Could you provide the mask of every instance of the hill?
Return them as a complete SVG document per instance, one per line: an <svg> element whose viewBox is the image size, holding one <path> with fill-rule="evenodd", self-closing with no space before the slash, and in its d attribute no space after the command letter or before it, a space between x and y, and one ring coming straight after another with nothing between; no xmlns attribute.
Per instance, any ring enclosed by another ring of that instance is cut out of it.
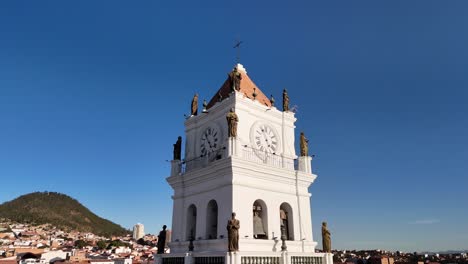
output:
<svg viewBox="0 0 468 264"><path fill-rule="evenodd" d="M21 223L38 224L49 224L68 231L74 230L82 232L91 232L95 234L107 237L113 235L123 235L130 232L119 225L102 218L93 213L76 200L64 194L53 192L35 192L29 194L23 195L11 201L6 202L0 205L0 218L6 218Z"/></svg>

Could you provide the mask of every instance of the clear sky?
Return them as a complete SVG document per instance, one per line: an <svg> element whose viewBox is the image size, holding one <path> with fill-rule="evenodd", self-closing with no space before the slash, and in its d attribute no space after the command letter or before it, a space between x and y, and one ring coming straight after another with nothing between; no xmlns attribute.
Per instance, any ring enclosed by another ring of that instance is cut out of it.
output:
<svg viewBox="0 0 468 264"><path fill-rule="evenodd" d="M189 113L190 101L195 91L208 100L221 85L235 62L234 41L242 38L241 62L262 91L280 100L282 89L287 87L292 105L297 105L297 134L303 130L310 140L310 152L316 155L312 166L319 177L311 188L315 240L320 241L320 222L328 221L334 248L362 249L379 248L410 251L425 250L468 249L468 138L468 28L468 1L371 1L190 1L171 4L155 1L0 1L0 203L33 191L59 191L74 197L97 214L129 228L137 222L144 223L147 232L156 233L164 223L170 225L172 208L171 190L165 179L170 173L168 160L172 158L172 145L183 132L184 115Z"/></svg>

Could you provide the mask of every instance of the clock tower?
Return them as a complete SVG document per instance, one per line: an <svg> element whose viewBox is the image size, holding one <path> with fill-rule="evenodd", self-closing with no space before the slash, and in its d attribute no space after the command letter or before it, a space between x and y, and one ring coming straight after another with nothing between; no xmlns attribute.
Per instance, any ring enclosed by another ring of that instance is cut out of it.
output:
<svg viewBox="0 0 468 264"><path fill-rule="evenodd" d="M181 160L172 160L171 175L166 179L174 191L173 199L172 240L169 244L171 254L157 255L156 261L176 261L176 258L183 258L185 262L227 263L234 264L248 263L256 257L264 258L264 261L250 263L331 263L331 254L315 253L316 243L313 238L309 186L313 183L317 176L312 173L311 162L312 158L306 154L298 157L295 147L295 114L288 108L289 98L284 90L282 109L278 109L273 98L268 98L250 78L242 64L237 64L224 83L208 103L204 103L202 111L192 111L192 115L185 120L185 157ZM238 251L228 252L228 233L226 226L233 211L240 222Z"/></svg>

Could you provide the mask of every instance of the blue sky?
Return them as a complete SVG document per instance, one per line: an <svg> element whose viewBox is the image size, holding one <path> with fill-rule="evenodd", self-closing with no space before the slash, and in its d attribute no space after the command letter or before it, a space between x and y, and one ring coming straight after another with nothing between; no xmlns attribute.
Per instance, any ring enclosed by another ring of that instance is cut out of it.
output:
<svg viewBox="0 0 468 264"><path fill-rule="evenodd" d="M2 1L0 8L0 203L32 191L59 191L72 196L99 215L128 227L138 222L144 223L147 232L156 233L163 224L170 224L172 207L171 190L165 179L171 170L167 161L172 156L172 145L183 132L184 114L188 114L191 97L196 92L208 100L224 81L235 60L234 42L236 38L242 39L241 61L262 91L280 100L282 88L288 89L292 105L297 105L297 134L303 129L310 140L310 152L316 155L313 166L319 177L311 188L315 239L320 242L320 222L327 220L331 231L334 248L347 249L385 248L409 251L426 250L468 249L467 177L468 163L468 91L467 1L228 1L162 3L155 1L28 1Z"/></svg>

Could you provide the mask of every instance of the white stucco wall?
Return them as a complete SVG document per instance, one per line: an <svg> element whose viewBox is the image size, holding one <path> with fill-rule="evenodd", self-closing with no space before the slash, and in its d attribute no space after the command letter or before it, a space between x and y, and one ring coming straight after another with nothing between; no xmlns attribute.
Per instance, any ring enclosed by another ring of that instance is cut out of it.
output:
<svg viewBox="0 0 468 264"><path fill-rule="evenodd" d="M186 120L185 153L186 171L179 174L171 175L167 180L174 190L173 201L172 243L171 252L187 252L187 214L189 206L195 205L197 209L195 244L199 247L195 250L223 250L227 235L226 224L233 211L241 223L240 233L240 249L246 251L279 251L278 241L272 239L281 236L279 211L281 203L286 203L292 208L293 241L288 241L288 250L295 252L313 252L317 243L313 242L310 203L310 195L307 188L315 181L316 175L295 170L293 161L297 158L295 150L295 113L278 111L275 107L270 108L244 97L240 92L235 94L210 108L208 113L201 113ZM264 159L256 154L252 133L257 124L265 124L272 128L278 140L278 147L274 154L270 154L272 160ZM253 223L252 206L256 199L261 199L267 207L268 240L253 239ZM219 133L219 147L222 158L218 160L211 160L206 157L201 157L201 136L207 127L215 127ZM206 218L207 204L214 199L218 206L218 243L206 241ZM225 115L234 107L239 119L237 138L229 142Z"/></svg>

